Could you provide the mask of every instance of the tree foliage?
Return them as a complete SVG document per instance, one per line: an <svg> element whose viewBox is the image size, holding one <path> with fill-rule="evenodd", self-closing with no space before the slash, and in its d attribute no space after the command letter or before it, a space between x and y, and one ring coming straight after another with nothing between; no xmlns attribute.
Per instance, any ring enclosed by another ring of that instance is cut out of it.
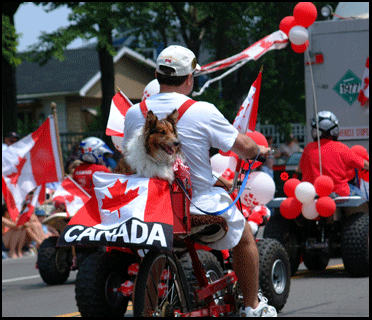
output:
<svg viewBox="0 0 372 320"><path fill-rule="evenodd" d="M203 63L219 60L240 52L258 40L279 29L279 23L284 17L292 15L293 9L297 2L131 2L42 2L49 12L62 5L67 5L73 11L69 18L71 25L51 33L42 35L39 42L32 47L32 59L44 63L53 56L62 60L64 48L77 37L87 39L98 38L98 52L107 54L99 58L108 61L107 52L111 56L115 54L111 39L114 29L119 36L124 33L136 36L136 40L132 45L132 49L165 47L174 43L180 43L180 38L199 59L206 50L209 55L209 60L204 59ZM256 77L262 64L264 67L258 115L261 121L276 124L305 121L304 62L303 54L294 53L290 46L282 50L269 52L257 61L250 62L207 90L208 92L199 98L215 103L231 122ZM318 12L326 4L336 7L337 3L315 2ZM102 79L106 77L103 71L112 68L111 65L101 64ZM103 119L108 115L108 111L103 109ZM110 104L107 95L105 105ZM110 82L111 90L113 96L114 89Z"/></svg>

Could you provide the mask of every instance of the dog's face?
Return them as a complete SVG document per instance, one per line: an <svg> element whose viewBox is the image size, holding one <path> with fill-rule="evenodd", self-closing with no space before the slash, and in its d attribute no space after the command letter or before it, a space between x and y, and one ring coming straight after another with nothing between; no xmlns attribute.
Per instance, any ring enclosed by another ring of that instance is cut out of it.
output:
<svg viewBox="0 0 372 320"><path fill-rule="evenodd" d="M173 161L177 153L180 149L180 143L177 137L176 122L177 122L178 112L176 108L172 113L168 115L165 119L159 120L158 119L151 110L148 112L144 129L145 149L147 154L151 157L156 161L161 162L168 162Z"/></svg>

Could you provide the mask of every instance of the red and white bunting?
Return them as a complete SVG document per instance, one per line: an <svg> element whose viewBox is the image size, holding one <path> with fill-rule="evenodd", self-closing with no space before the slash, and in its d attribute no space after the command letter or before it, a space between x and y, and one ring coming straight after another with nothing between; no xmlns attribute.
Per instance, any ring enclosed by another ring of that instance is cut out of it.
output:
<svg viewBox="0 0 372 320"><path fill-rule="evenodd" d="M278 30L258 41L252 45L241 52L235 55L228 58L210 63L205 65L201 67L201 70L196 72L195 75L196 76L207 74L227 68L231 68L222 75L212 79L208 80L203 86L199 92L193 92L193 96L201 95L204 91L210 84L223 78L234 71L241 67L249 61L253 60L257 60L269 51L274 50L278 50L282 49L286 47L289 41L287 36L283 31Z"/></svg>

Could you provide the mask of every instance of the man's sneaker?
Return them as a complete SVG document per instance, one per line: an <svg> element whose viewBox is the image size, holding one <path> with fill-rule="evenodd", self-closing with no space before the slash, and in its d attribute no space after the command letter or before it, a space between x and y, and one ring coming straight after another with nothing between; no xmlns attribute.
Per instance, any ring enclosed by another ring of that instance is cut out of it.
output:
<svg viewBox="0 0 372 320"><path fill-rule="evenodd" d="M243 317L277 317L277 313L276 309L272 306L267 305L268 299L264 297L259 292L258 297L260 301L258 306L255 310L251 307L241 308L240 311L240 316Z"/></svg>

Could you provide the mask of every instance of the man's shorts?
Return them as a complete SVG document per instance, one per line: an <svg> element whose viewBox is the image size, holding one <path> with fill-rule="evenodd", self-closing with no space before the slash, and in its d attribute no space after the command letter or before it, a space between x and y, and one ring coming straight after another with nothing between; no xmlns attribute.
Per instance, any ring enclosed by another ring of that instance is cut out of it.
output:
<svg viewBox="0 0 372 320"><path fill-rule="evenodd" d="M234 206L219 216L221 216L226 220L228 225L228 232L223 238L214 243L207 245L211 248L217 250L225 250L234 248L239 243L245 226L246 220L242 214L235 205ZM193 203L190 207L190 213L193 214L205 215L200 211L196 207L208 212L214 212L222 210L228 207L232 202L232 200L228 194L224 189L218 187L214 187L207 193L193 196L192 201Z"/></svg>

